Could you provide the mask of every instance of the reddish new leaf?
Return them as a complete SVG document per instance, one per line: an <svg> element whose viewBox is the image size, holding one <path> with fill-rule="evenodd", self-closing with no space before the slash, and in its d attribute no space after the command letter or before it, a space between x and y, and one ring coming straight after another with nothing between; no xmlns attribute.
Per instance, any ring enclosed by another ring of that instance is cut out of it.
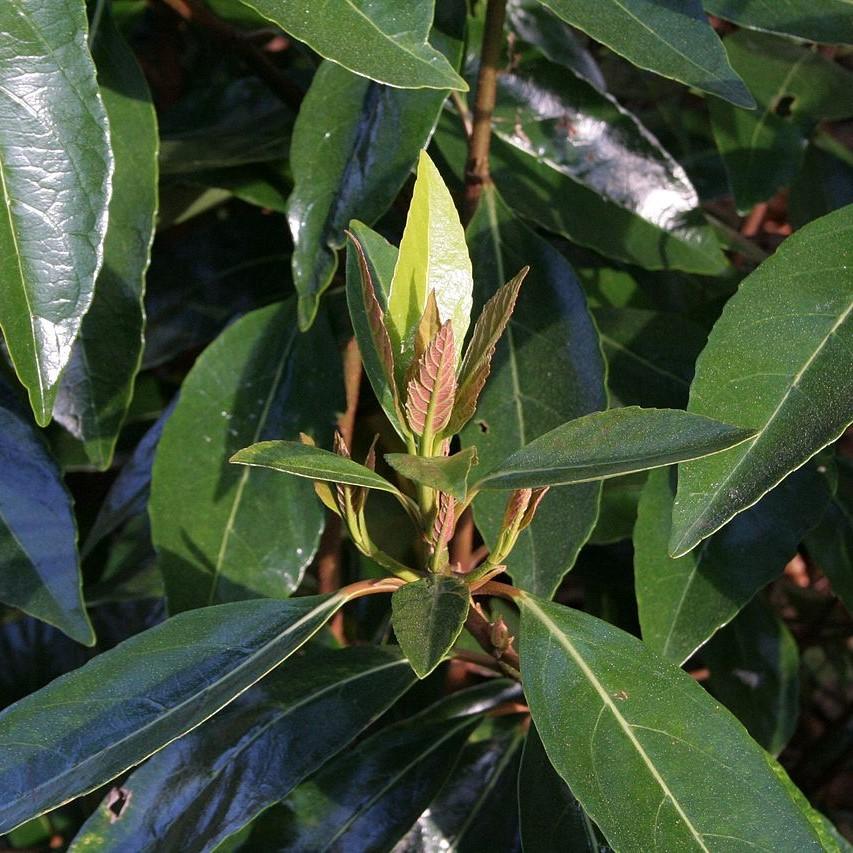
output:
<svg viewBox="0 0 853 853"><path fill-rule="evenodd" d="M524 267L515 277L501 287L485 305L477 321L461 367L459 385L449 431L456 434L474 414L479 396L489 375L491 362L497 344L506 327L513 312L520 288L530 267Z"/></svg>
<svg viewBox="0 0 853 853"><path fill-rule="evenodd" d="M453 496L443 493L439 493L433 526L432 537L432 542L436 550L446 546L452 537L455 529L455 508L456 502Z"/></svg>
<svg viewBox="0 0 853 853"><path fill-rule="evenodd" d="M406 409L410 426L416 434L421 435L425 432L439 433L447 426L453 409L456 388L455 367L455 343L451 321L447 321L440 329L419 360L416 373L408 383Z"/></svg>

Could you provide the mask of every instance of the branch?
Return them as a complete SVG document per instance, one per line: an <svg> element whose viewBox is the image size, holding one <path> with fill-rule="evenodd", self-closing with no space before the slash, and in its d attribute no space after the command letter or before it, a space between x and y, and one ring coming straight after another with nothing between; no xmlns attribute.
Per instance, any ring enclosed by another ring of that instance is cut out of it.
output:
<svg viewBox="0 0 853 853"><path fill-rule="evenodd" d="M476 209L484 185L490 184L489 158L492 118L496 100L497 79L504 36L503 32L506 9L506 0L488 0L473 116L473 121L465 177L464 217L466 222L470 220Z"/></svg>

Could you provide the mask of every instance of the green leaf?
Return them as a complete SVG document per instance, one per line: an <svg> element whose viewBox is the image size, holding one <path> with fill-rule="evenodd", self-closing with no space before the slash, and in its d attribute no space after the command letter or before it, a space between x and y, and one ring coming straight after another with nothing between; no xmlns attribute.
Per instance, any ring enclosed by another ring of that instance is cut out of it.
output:
<svg viewBox="0 0 853 853"><path fill-rule="evenodd" d="M830 581L833 590L849 612L853 613L853 462L839 455L838 461L838 480L837 491L832 497L825 513L818 524L806 537L805 542L809 554Z"/></svg>
<svg viewBox="0 0 853 853"><path fill-rule="evenodd" d="M796 641L784 624L765 604L756 598L743 609L733 621L716 635L703 650L703 660L711 671L706 686L710 693L736 715L756 741L774 755L778 755L794 733L799 711L799 655Z"/></svg>
<svg viewBox="0 0 853 853"><path fill-rule="evenodd" d="M699 213L689 213L667 221L659 216L657 224L603 196L599 192L515 146L496 136L492 141L490 156L491 175L501 194L518 214L553 232L563 235L574 243L592 248L600 254L650 269L680 269L701 274L718 275L728 267L717 238ZM458 118L446 112L439 121L434 139L443 155L459 177L463 177L467 153L467 142ZM606 160L606 149L602 149L598 174L604 179L616 167ZM616 109L616 115L633 127L632 142L637 140L637 128ZM654 209L653 199L646 195L643 202L647 214ZM600 120L590 115L583 124L598 128ZM560 130L558 121L553 129L556 146ZM635 172L630 174L631 186L637 181ZM641 203L641 197L635 194L636 202Z"/></svg>
<svg viewBox="0 0 853 853"><path fill-rule="evenodd" d="M27 390L39 426L50 422L55 396L83 317L92 301L96 275L102 263L112 165L107 117L98 92L94 67L87 48L87 28L84 4L76 2L60 9L56 4L12 1L0 8L0 30L4 35L0 49L0 125L3 129L0 146L0 324L15 370Z"/></svg>
<svg viewBox="0 0 853 853"><path fill-rule="evenodd" d="M396 648L367 646L333 650L309 647L307 653L295 657L213 718L157 753L122 784L132 795L118 821L109 808L109 795L81 828L70 848L75 853L107 849L144 850L167 849L210 849L280 799L345 746L399 698L416 680L408 663Z"/></svg>
<svg viewBox="0 0 853 853"><path fill-rule="evenodd" d="M514 216L494 188L486 187L467 233L477 275L475 286L477 309L501 289L511 273L529 264L531 269L506 330L496 347L489 379L481 395L476 414L461 435L463 446L477 446L481 469L486 471L530 440L568 420L606 406L604 364L596 332L579 283L565 258ZM596 522L600 489L598 483L551 490L540 506L533 523L520 534L507 565L516 585L549 596L572 565ZM489 546L495 546L504 514L506 496L498 493L480 493L473 505L476 524Z"/></svg>
<svg viewBox="0 0 853 853"><path fill-rule="evenodd" d="M787 562L794 556L804 533L816 524L827 504L829 492L820 474L811 466L786 480L698 549L678 559L670 558L667 552L675 487L674 471L658 470L650 474L641 498L634 536L635 554L635 582L642 636L647 645L660 655L680 665L720 628L732 619L757 591L781 575Z"/></svg>
<svg viewBox="0 0 853 853"><path fill-rule="evenodd" d="M0 832L4 833L21 823L96 788L158 751L176 738L198 726L281 663L316 633L347 599L341 594L278 601L250 601L203 608L179 615L128 640L0 713Z"/></svg>
<svg viewBox="0 0 853 853"><path fill-rule="evenodd" d="M227 460L239 449L261 440L304 431L314 435L319 443L328 442L337 411L343 410L338 352L327 321L318 322L307 335L297 331L294 300L253 311L229 327L201 355L183 383L179 402L166 426L156 454L150 506L153 537L166 584L169 607L174 612L219 602L261 596L284 597L296 588L317 547L325 516L309 482L247 467L231 465Z"/></svg>
<svg viewBox="0 0 853 853"><path fill-rule="evenodd" d="M853 341L853 206L849 206L805 226L782 244L775 254L746 278L717 321L697 365L688 410L696 414L707 414L757 431L749 441L716 456L680 466L670 551L675 556L682 555L749 506L841 433L853 419L853 361L849 356Z"/></svg>
<svg viewBox="0 0 853 853"><path fill-rule="evenodd" d="M426 304L429 291L434 290L441 322L452 321L457 359L461 351L470 320L473 284L471 266L464 234L454 202L440 174L426 153L422 151L419 158L417 177L389 292L386 320L394 351L398 385L404 387L406 373L414 357L414 334Z"/></svg>
<svg viewBox="0 0 853 853"><path fill-rule="evenodd" d="M77 642L92 646L95 636L84 606L76 545L77 531L71 498L63 483L59 469L29 417L0 377L0 601L17 608L57 627Z"/></svg>
<svg viewBox="0 0 853 853"><path fill-rule="evenodd" d="M838 156L835 151L824 150L817 145L808 145L800 171L791 185L789 200L789 214L791 223L795 230L813 220L840 208L853 203L853 154L850 155L851 162L846 162Z"/></svg>
<svg viewBox="0 0 853 853"><path fill-rule="evenodd" d="M303 444L299 442L275 440L261 442L242 449L233 455L229 461L243 465L268 468L306 478L365 487L395 493L399 492L390 482L369 468L350 459L332 452Z"/></svg>
<svg viewBox="0 0 853 853"><path fill-rule="evenodd" d="M399 852L436 853L451 850L461 853L479 853L484 850L503 851L518 832L518 814L515 806L518 769L525 734L517 718L505 717L483 723L463 749L450 777L437 796L395 848Z"/></svg>
<svg viewBox="0 0 853 853"><path fill-rule="evenodd" d="M107 15L101 20L94 47L100 90L109 121L114 164L107 233L103 248L103 265L97 279L94 299L84 319L52 411L57 421L82 442L89 460L103 471L111 464L117 437L128 410L142 356L144 315L142 302L145 272L148 266L157 204L157 122L147 85L133 55Z"/></svg>
<svg viewBox="0 0 853 853"><path fill-rule="evenodd" d="M611 849L604 843L597 829L549 760L535 726L531 724L525 743L518 781L518 795L523 853L551 853L559 849L570 850L574 853L605 853Z"/></svg>
<svg viewBox="0 0 853 853"><path fill-rule="evenodd" d="M434 0L402 5L395 0L323 0L306 5L302 0L241 0L321 55L362 76L396 87L467 90L467 85L455 72L445 57L427 42L433 18Z"/></svg>
<svg viewBox="0 0 853 853"><path fill-rule="evenodd" d="M744 83L728 63L725 51L706 18L700 0L684 0L650 4L644 0L540 0L543 4L568 23L580 29L639 67L713 94L736 105L749 108L754 107L754 101Z"/></svg>
<svg viewBox="0 0 853 853"><path fill-rule="evenodd" d="M809 41L831 44L844 43L853 45L853 20L848 0L788 0L783 4L766 0L702 0L707 12L747 28L767 31L790 35Z"/></svg>
<svg viewBox="0 0 853 853"><path fill-rule="evenodd" d="M822 850L821 842L806 813L790 792L784 771L756 744L730 713L718 705L691 676L660 658L636 638L590 615L523 594L518 600L522 615L521 667L528 703L549 759L614 848L623 851L732 849L732 844L744 848Z"/></svg>
<svg viewBox="0 0 853 853"><path fill-rule="evenodd" d="M409 433L399 401L395 383L394 368L395 359L384 317L387 308L392 276L398 255L397 249L363 223L353 220L349 226L358 244L350 243L347 249L346 289L349 312L366 373L376 396L397 433L405 440Z"/></svg>
<svg viewBox="0 0 853 853"><path fill-rule="evenodd" d="M506 689L506 682L497 683L456 693L406 720L380 729L329 763L309 780L296 788L284 802L284 809L270 815L269 834L259 838L254 835L249 838L249 849L272 851L316 851L333 849L342 853L361 853L368 850L391 850L432 801L452 772L467 739L480 722L483 714Z"/></svg>
<svg viewBox="0 0 853 853"><path fill-rule="evenodd" d="M727 170L739 211L746 212L755 204L765 200L794 179L801 165L808 135L818 120L846 118L853 114L853 73L811 49L788 40L753 32L741 31L726 38L725 43L732 63L750 84L759 106L757 111L746 112L720 102L711 102L710 109L714 136Z"/></svg>
<svg viewBox="0 0 853 853"><path fill-rule="evenodd" d="M501 462L477 483L475 488L496 489L514 489L587 482L658 467L719 452L746 441L755 433L751 430L737 428L710 418L678 410L627 407L587 415L564 424L530 442Z"/></svg>
<svg viewBox="0 0 853 853"><path fill-rule="evenodd" d="M686 406L695 362L706 341L707 333L701 326L679 314L625 307L616 309L608 308L593 309L593 314L608 364L608 385L611 396L611 405L640 405L648 407L679 408Z"/></svg>
<svg viewBox="0 0 853 853"><path fill-rule="evenodd" d="M392 594L392 623L397 640L419 678L424 679L439 665L459 637L468 614L470 596L467 583L451 576L431 575L401 586Z"/></svg>
<svg viewBox="0 0 853 853"><path fill-rule="evenodd" d="M593 544L608 544L632 537L637 516L638 505L647 477L646 471L604 480L598 519L589 541Z"/></svg>
<svg viewBox="0 0 853 853"><path fill-rule="evenodd" d="M384 458L391 467L407 479L451 495L460 502L465 500L469 475L472 467L478 463L476 447L470 447L448 457L421 457L409 454L393 453L385 454Z"/></svg>
<svg viewBox="0 0 853 853"><path fill-rule="evenodd" d="M302 104L294 129L290 155L295 187L288 201L288 217L295 244L292 262L294 283L300 296L300 324L306 328L313 320L320 294L329 286L337 266L337 250L344 245L344 229L354 216L372 225L392 204L434 128L447 92L431 90L411 91L384 86L348 72L345 68L327 61L321 65Z"/></svg>

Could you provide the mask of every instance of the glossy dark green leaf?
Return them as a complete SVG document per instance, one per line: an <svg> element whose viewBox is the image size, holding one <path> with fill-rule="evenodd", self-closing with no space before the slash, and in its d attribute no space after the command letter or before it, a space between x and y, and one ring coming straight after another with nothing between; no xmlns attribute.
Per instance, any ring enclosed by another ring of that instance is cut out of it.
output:
<svg viewBox="0 0 853 853"><path fill-rule="evenodd" d="M477 465L477 454L476 447L470 447L447 457L421 457L409 454L391 453L384 456L387 463L400 474L410 480L451 495L459 501L464 501L467 493L468 480L472 466Z"/></svg>
<svg viewBox="0 0 853 853"><path fill-rule="evenodd" d="M674 665L663 660L638 639L590 615L525 594L518 600L522 613L521 665L526 698L549 759L613 847L621 851L678 850L730 850L734 847L818 851L823 849L809 814L792 795L785 772L752 739L732 715L713 700L694 679Z"/></svg>
<svg viewBox="0 0 853 853"><path fill-rule="evenodd" d="M847 163L833 152L821 148L816 145L810 145L806 151L800 171L791 185L789 200L789 214L792 225L796 230L811 221L847 205L853 204L853 154Z"/></svg>
<svg viewBox="0 0 853 853"><path fill-rule="evenodd" d="M524 732L516 717L505 717L485 722L465 746L451 775L437 796L406 835L394 848L394 853L441 853L452 849L461 853L479 853L484 850L516 852L517 848L518 814L514 806L519 763L524 741Z"/></svg>
<svg viewBox="0 0 853 853"><path fill-rule="evenodd" d="M284 802L286 813L278 815L278 825L260 848L266 851L309 851L334 850L338 853L358 853L391 849L406 833L434 798L450 775L469 736L480 722L483 713L505 689L505 682L462 691L401 722L381 729L325 766L309 780L296 788Z"/></svg>
<svg viewBox="0 0 853 853"><path fill-rule="evenodd" d="M54 417L74 436L82 441L88 457L101 470L110 466L118 434L128 409L142 355L144 314L142 302L145 272L148 266L157 204L157 123L148 87L135 58L107 15L101 18L93 50L101 94L109 120L114 166L107 233L103 249L103 264L96 283L95 296L83 322L54 405Z"/></svg>
<svg viewBox="0 0 853 853"><path fill-rule="evenodd" d="M565 258L512 215L496 190L487 187L467 233L477 277L475 287L477 310L516 272L528 263L531 268L508 326L496 348L489 376L474 417L462 433L462 445L477 447L479 459L478 471L486 472L513 451L566 420L605 407L604 364L597 336L579 283ZM550 596L572 564L595 524L600 490L598 483L552 490L540 506L533 524L522 532L509 559L509 571L517 585ZM503 517L507 495L483 493L474 501L475 522L489 545L495 545Z"/></svg>
<svg viewBox="0 0 853 853"><path fill-rule="evenodd" d="M181 614L128 640L5 710L0 717L0 830L4 832L33 817L96 788L199 725L281 663L316 633L346 600L343 594L278 601L238 602Z"/></svg>
<svg viewBox="0 0 853 853"><path fill-rule="evenodd" d="M796 641L782 621L760 599L755 599L742 610L735 619L715 636L703 650L702 658L711 673L705 685L712 695L725 705L746 727L753 738L772 754L779 755L795 730L799 709L799 655Z"/></svg>
<svg viewBox="0 0 853 853"><path fill-rule="evenodd" d="M50 421L55 395L83 317L92 301L96 275L102 263L112 165L107 117L98 92L94 66L87 48L87 27L84 4L77 2L61 8L52 3L12 1L0 7L0 30L4 35L0 49L0 198L4 215L0 219L0 325L16 372L27 389L37 422L43 426Z"/></svg>
<svg viewBox="0 0 853 853"><path fill-rule="evenodd" d="M681 460L698 458L717 453L744 442L754 434L752 430L738 428L704 416L698 416L676 409L644 409L637 406L593 413L568 422L531 441L492 468L474 487L488 489L514 489L587 482L667 465Z"/></svg>
<svg viewBox="0 0 853 853"><path fill-rule="evenodd" d="M422 679L428 676L441 662L453 646L461 632L468 614L470 596L467 583L451 576L431 575L401 586L391 597L393 629L398 641L416 674Z"/></svg>
<svg viewBox="0 0 853 853"><path fill-rule="evenodd" d="M597 829L563 780L551 764L535 726L531 724L525 743L518 781L518 797L523 853L550 853L558 849L570 850L574 853L605 853L609 848L604 843Z"/></svg>
<svg viewBox="0 0 853 853"><path fill-rule="evenodd" d="M674 475L663 469L650 474L640 502L637 525L634 533L636 594L644 642L660 655L680 664L720 628L732 619L757 591L781 575L787 562L793 557L804 533L818 521L829 499L829 492L820 474L811 465L786 480L699 548L678 559L672 559L667 553L675 488Z"/></svg>
<svg viewBox="0 0 853 853"><path fill-rule="evenodd" d="M371 225L389 208L431 134L447 92L440 90L405 90L377 84L327 60L319 67L300 109L291 146L291 166L294 177L294 190L288 202L288 217L294 241L292 264L294 282L301 299L300 321L304 327L312 322L320 294L329 286L337 266L337 251L344 245L344 229L354 217Z"/></svg>
<svg viewBox="0 0 853 853"><path fill-rule="evenodd" d="M593 249L603 255L651 269L680 269L715 276L726 269L726 261L716 237L698 212L676 216L664 228L601 195L593 189L499 138L492 140L490 160L492 176L499 190L515 212L549 230L565 236L573 242ZM466 154L466 141L457 117L445 113L440 120L436 131L435 140L441 152L458 175L462 176ZM645 198L646 214L656 210L659 219L662 212L651 195ZM591 126L597 129L600 123L594 119ZM631 182L637 179L636 173L631 172Z"/></svg>
<svg viewBox="0 0 853 853"><path fill-rule="evenodd" d="M749 506L836 437L853 421L853 359L849 358L853 340L853 206L849 206L807 225L783 243L776 253L749 276L727 304L697 362L696 376L691 387L689 412L708 415L758 431L755 436L737 448L680 466L678 496L675 504L670 553L682 555Z"/></svg>
<svg viewBox="0 0 853 853"><path fill-rule="evenodd" d="M680 408L686 405L695 362L704 345L707 335L702 327L681 315L627 307L616 309L606 308L594 309L593 314L608 364L608 385L611 397L611 405L640 405L648 407Z"/></svg>
<svg viewBox="0 0 853 853"><path fill-rule="evenodd" d="M727 38L725 42L732 63L749 83L758 103L758 110L744 111L718 101L709 104L715 141L724 160L739 211L746 212L756 203L766 200L780 188L789 184L798 172L806 145L806 136L818 120L843 118L853 115L853 74L815 51L787 40L754 32L740 31Z"/></svg>
<svg viewBox="0 0 853 853"><path fill-rule="evenodd" d="M398 699L416 680L405 658L393 647L354 647L336 650L309 647L306 654L298 655L212 719L156 754L121 784L129 799L119 821L109 809L109 796L83 826L69 849L76 852L107 849L145 851L172 849L191 851L209 850L280 799L346 745Z"/></svg>
<svg viewBox="0 0 853 853"><path fill-rule="evenodd" d="M83 601L76 544L77 531L71 498L63 483L59 469L30 419L11 391L0 377L0 601L24 611L57 627L78 642L93 646L95 638Z"/></svg>
<svg viewBox="0 0 853 853"><path fill-rule="evenodd" d="M809 554L829 579L834 593L841 599L848 611L853 613L853 465L846 457L838 457L837 491L832 495L829 505L819 523L807 536L805 541Z"/></svg>
<svg viewBox="0 0 853 853"><path fill-rule="evenodd" d="M179 403L164 430L155 459L150 507L152 530L166 584L169 607L173 612L218 602L260 596L284 597L295 589L316 548L324 520L324 508L316 501L310 481L227 462L236 451L259 440L297 435L301 431L314 435L319 444L328 443L337 412L343 410L338 350L326 321L322 318L307 335L297 331L294 300L254 311L232 325L199 357L183 384Z"/></svg>
<svg viewBox="0 0 853 853"><path fill-rule="evenodd" d="M706 11L744 27L790 35L809 41L833 44L842 43L853 44L853 19L847 0L785 0L784 4L772 0L702 0Z"/></svg>
<svg viewBox="0 0 853 853"><path fill-rule="evenodd" d="M324 0L307 4L299 0L241 0L324 57L337 63L357 74L395 87L419 89L423 88L467 90L466 84L455 72L446 58L427 42L433 18L434 0L402 5L395 0Z"/></svg>
<svg viewBox="0 0 853 853"><path fill-rule="evenodd" d="M231 457L230 462L249 466L267 468L311 479L343 483L396 493L396 488L379 474L351 459L323 449L306 445L299 442L276 440L260 442L242 449Z"/></svg>
<svg viewBox="0 0 853 853"><path fill-rule="evenodd" d="M667 0L650 4L644 0L540 0L543 4L568 23L580 29L639 67L703 90L742 107L752 107L754 102L747 88L729 64L726 53L704 14L700 0Z"/></svg>

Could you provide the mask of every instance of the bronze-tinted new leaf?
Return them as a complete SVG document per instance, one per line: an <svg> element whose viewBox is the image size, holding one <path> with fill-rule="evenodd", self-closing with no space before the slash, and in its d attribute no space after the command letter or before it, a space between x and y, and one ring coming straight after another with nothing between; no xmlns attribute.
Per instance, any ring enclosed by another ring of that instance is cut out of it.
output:
<svg viewBox="0 0 853 853"><path fill-rule="evenodd" d="M477 321L461 367L458 391L450 425L450 432L457 433L474 414L479 396L489 375L492 358L497 344L506 327L513 312L520 288L530 267L524 267L515 277L501 287L486 303Z"/></svg>
<svg viewBox="0 0 853 853"><path fill-rule="evenodd" d="M406 407L409 425L416 434L421 435L427 430L436 433L441 432L448 425L453 407L456 389L455 366L455 345L452 324L448 320L441 328L419 360L416 373L408 383Z"/></svg>
<svg viewBox="0 0 853 853"><path fill-rule="evenodd" d="M455 529L455 510L456 502L453 496L440 492L438 498L432 533L432 543L437 550L446 546L452 537Z"/></svg>

